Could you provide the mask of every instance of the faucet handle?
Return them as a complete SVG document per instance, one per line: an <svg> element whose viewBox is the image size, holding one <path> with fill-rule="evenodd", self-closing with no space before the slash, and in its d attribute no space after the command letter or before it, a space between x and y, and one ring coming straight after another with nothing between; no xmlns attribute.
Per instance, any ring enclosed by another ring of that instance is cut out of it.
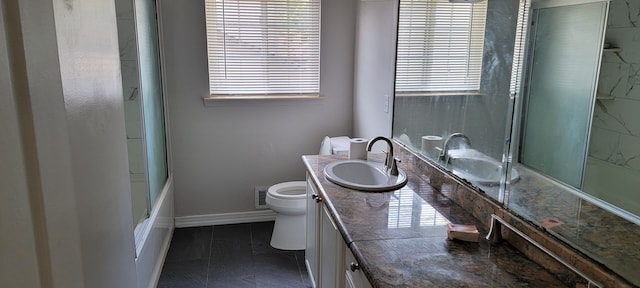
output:
<svg viewBox="0 0 640 288"><path fill-rule="evenodd" d="M384 162L385 167L389 167L390 163L389 162L389 152L388 152L384 150L381 151L384 153L385 153L385 164Z"/></svg>

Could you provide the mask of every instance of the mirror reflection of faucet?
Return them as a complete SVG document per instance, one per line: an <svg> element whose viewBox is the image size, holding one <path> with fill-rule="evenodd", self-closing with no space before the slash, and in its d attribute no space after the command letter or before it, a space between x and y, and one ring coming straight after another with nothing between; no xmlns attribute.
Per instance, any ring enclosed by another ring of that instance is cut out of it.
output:
<svg viewBox="0 0 640 288"><path fill-rule="evenodd" d="M450 135L446 138L446 139L441 150L440 149L439 159L444 161L444 163L449 163L449 157L450 159L449 150L451 149L451 145L452 141L459 138L462 142L463 141L466 145L468 149L471 145L471 142L469 138L465 135L461 133L454 133Z"/></svg>
<svg viewBox="0 0 640 288"><path fill-rule="evenodd" d="M481 152L471 148L471 142L469 138L461 133L453 133L446 138L442 147L438 149L440 153L438 157L442 164L452 171L452 173L462 178L477 184L486 185L490 186L499 184L503 175L504 164L501 162ZM504 180L511 183L519 179L519 172L512 168L510 175L510 179Z"/></svg>

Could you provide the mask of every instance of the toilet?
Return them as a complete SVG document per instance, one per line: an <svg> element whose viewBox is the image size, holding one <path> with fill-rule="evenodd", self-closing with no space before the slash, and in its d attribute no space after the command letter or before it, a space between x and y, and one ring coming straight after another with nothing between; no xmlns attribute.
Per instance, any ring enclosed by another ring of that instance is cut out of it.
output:
<svg viewBox="0 0 640 288"><path fill-rule="evenodd" d="M293 181L276 184L268 188L265 201L268 207L276 213L276 217L270 245L276 249L287 250L301 250L306 248L306 181ZM349 137L343 136L333 138L325 137L322 142L319 155L338 154L348 150Z"/></svg>
<svg viewBox="0 0 640 288"><path fill-rule="evenodd" d="M306 241L306 181L294 181L276 184L268 188L266 198L266 203L276 214L275 223L270 244L273 248L284 250L300 250L305 249Z"/></svg>

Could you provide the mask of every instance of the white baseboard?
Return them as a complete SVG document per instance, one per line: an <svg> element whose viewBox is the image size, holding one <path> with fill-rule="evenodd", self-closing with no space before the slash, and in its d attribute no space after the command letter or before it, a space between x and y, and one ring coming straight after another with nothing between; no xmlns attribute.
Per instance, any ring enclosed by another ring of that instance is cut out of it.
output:
<svg viewBox="0 0 640 288"><path fill-rule="evenodd" d="M191 227L206 226L230 224L270 221L275 220L276 213L271 210L268 209L264 210L217 214L199 215L175 217L175 227L178 228Z"/></svg>
<svg viewBox="0 0 640 288"><path fill-rule="evenodd" d="M305 256L305 264L308 274L310 280L312 285L312 288L316 288L317 287L316 282L314 278L314 276L309 263L308 258L307 260Z"/></svg>

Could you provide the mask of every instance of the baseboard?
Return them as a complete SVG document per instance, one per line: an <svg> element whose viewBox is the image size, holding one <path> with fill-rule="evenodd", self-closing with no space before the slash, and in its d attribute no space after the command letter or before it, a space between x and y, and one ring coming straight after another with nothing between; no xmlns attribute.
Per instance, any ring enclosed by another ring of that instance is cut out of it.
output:
<svg viewBox="0 0 640 288"><path fill-rule="evenodd" d="M217 214L199 215L175 217L175 227L178 228L191 227L206 226L230 224L270 221L276 220L275 219L276 214L271 210L268 209L264 210L241 212L227 213Z"/></svg>
<svg viewBox="0 0 640 288"><path fill-rule="evenodd" d="M312 285L312 288L316 288L316 282L314 278L314 276L309 263L307 259L305 258L304 260L308 275Z"/></svg>

